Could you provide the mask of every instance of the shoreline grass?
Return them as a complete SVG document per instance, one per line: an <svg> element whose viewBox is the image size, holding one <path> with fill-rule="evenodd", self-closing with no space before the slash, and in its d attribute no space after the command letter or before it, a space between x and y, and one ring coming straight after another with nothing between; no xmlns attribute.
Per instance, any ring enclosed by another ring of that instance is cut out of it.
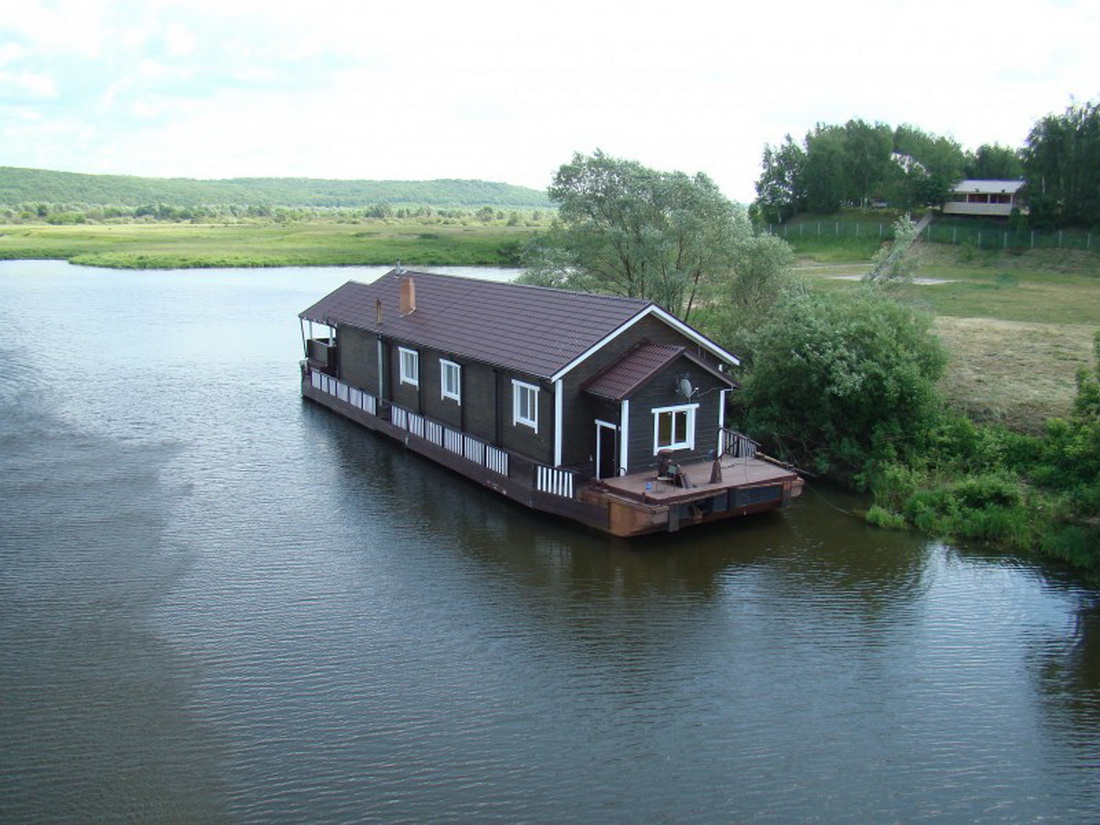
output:
<svg viewBox="0 0 1100 825"><path fill-rule="evenodd" d="M298 266L385 265L400 261L415 265L515 265L519 247L537 232L537 228L488 224L448 225L407 221L380 221L363 223L312 222L287 224L115 224L60 226L42 224L0 226L0 259L60 258L76 264L117 268L166 268Z"/></svg>

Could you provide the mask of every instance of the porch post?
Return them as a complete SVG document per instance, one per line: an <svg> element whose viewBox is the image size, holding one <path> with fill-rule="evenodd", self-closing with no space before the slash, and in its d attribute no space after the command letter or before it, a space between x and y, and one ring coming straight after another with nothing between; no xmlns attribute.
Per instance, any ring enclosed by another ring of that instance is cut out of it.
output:
<svg viewBox="0 0 1100 825"><path fill-rule="evenodd" d="M555 407L554 438L554 466L557 467L561 466L563 459L563 379L558 379L554 385L554 403Z"/></svg>
<svg viewBox="0 0 1100 825"><path fill-rule="evenodd" d="M620 473L624 474L628 472L629 464L629 399L625 399L621 402L620 423L620 453L619 466L616 474Z"/></svg>
<svg viewBox="0 0 1100 825"><path fill-rule="evenodd" d="M728 390L722 389L719 396L717 442L715 455L720 457L723 453L723 440L724 418L725 409Z"/></svg>

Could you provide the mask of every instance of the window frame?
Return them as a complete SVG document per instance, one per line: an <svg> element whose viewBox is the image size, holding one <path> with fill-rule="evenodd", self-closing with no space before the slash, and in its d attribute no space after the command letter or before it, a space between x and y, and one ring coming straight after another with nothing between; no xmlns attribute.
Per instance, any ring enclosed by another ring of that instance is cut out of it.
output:
<svg viewBox="0 0 1100 825"><path fill-rule="evenodd" d="M461 380L462 366L456 362L446 359L440 358L440 383L441 399L450 399L461 405ZM454 391L448 390L448 375L453 373L454 379Z"/></svg>
<svg viewBox="0 0 1100 825"><path fill-rule="evenodd" d="M399 358L399 384L407 384L419 388L419 352L416 350L398 346ZM407 366L411 366L412 374L407 371ZM410 355L412 357L407 360Z"/></svg>
<svg viewBox="0 0 1100 825"><path fill-rule="evenodd" d="M522 425L529 427L538 433L538 412L540 387L529 383L513 379L513 426ZM529 400L527 404L531 416L523 416L521 410L523 405L520 400L526 396Z"/></svg>
<svg viewBox="0 0 1100 825"><path fill-rule="evenodd" d="M655 408L651 410L653 417L653 452L655 456L662 450L695 450L696 419L699 403L687 404ZM671 415L670 444L660 444L660 421L662 415ZM685 431L686 441L676 441L676 414L685 414Z"/></svg>

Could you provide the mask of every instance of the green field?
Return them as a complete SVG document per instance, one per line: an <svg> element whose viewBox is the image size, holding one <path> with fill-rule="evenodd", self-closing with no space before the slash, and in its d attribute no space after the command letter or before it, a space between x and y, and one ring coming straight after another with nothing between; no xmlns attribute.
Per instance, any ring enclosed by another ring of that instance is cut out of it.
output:
<svg viewBox="0 0 1100 825"><path fill-rule="evenodd" d="M536 231L537 227L476 223L452 223L378 220L349 223L314 221L282 225L271 223L217 225L178 223L87 224L76 226L26 225L0 226L0 259L59 258L78 264L122 268L242 267L324 265L386 265L398 260L413 265L514 265L518 247Z"/></svg>
<svg viewBox="0 0 1100 825"><path fill-rule="evenodd" d="M1076 392L1075 375L1078 368L1092 364L1093 334L1100 326L1100 254L1066 250L1039 250L1011 253L923 243L917 245L922 263L915 277L939 282L905 286L900 299L935 314L935 327L949 351L950 362L941 386L948 402L980 421L998 421L1020 431L1038 432L1048 418L1068 414ZM818 289L859 289L858 281L846 280L866 273L870 262L849 248L846 255L838 255L838 246L832 245L820 253L805 250L797 268Z"/></svg>

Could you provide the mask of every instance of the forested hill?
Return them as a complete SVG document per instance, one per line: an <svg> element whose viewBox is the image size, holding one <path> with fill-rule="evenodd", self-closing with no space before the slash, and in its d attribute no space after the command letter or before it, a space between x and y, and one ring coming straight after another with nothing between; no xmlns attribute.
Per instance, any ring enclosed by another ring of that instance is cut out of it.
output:
<svg viewBox="0 0 1100 825"><path fill-rule="evenodd" d="M473 180L396 181L338 180L299 178L241 178L222 180L205 180L86 174L0 166L0 205L9 207L36 203L136 207L151 204L165 203L180 207L245 205L299 208L313 207L359 208L382 204L403 204L439 207L492 207L519 209L546 209L550 204L544 191L502 183Z"/></svg>

